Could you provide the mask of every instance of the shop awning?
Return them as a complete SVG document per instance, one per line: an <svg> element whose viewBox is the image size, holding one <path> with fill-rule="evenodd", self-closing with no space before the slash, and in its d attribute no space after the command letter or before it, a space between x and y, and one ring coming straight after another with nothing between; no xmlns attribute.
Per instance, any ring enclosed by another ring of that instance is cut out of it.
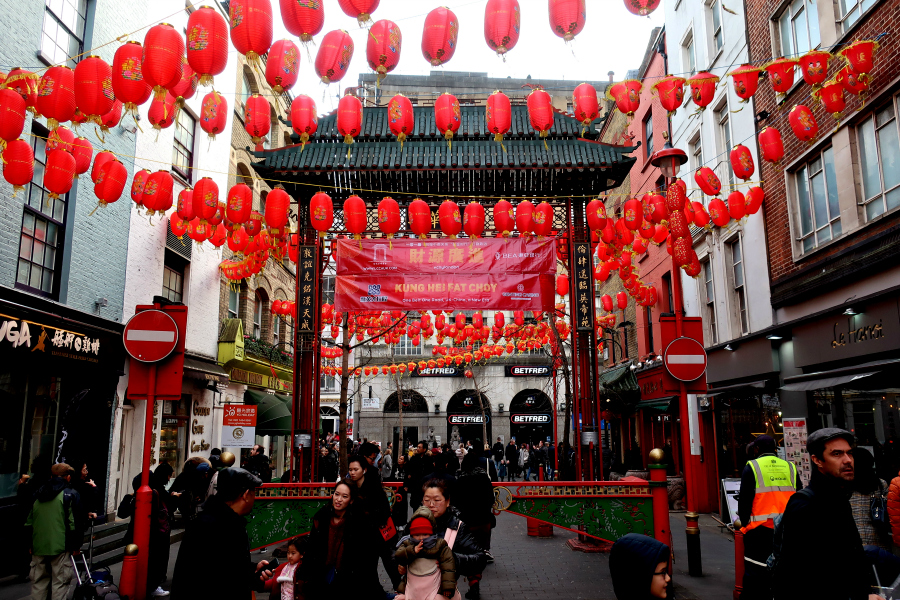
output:
<svg viewBox="0 0 900 600"><path fill-rule="evenodd" d="M642 400L635 405L635 410L646 409L654 409L664 413L673 414L678 413L679 403L679 395L674 395L665 397L646 400Z"/></svg>
<svg viewBox="0 0 900 600"><path fill-rule="evenodd" d="M711 397L727 394L739 395L740 394L757 394L768 385L768 380L758 380L760 381L747 382L728 386L718 387L709 390L706 396Z"/></svg>
<svg viewBox="0 0 900 600"><path fill-rule="evenodd" d="M890 359L886 360L875 361L858 365L825 371L794 376L785 378L785 385L780 388L784 391L808 391L844 385L860 379L874 375L884 370L900 364L900 359Z"/></svg>
<svg viewBox="0 0 900 600"><path fill-rule="evenodd" d="M636 377L631 369L632 361L620 365L606 370L599 375L599 390L600 394L607 393L619 394L623 393L640 391Z"/></svg>
<svg viewBox="0 0 900 600"><path fill-rule="evenodd" d="M280 395L267 394L251 389L245 390L244 399L246 404L256 405L258 407L257 418L256 435L262 436L269 435L291 435L291 419L290 398Z"/></svg>
<svg viewBox="0 0 900 600"><path fill-rule="evenodd" d="M185 377L189 377L195 379L210 381L228 386L229 381L229 374L224 369L214 362L203 360L202 358L185 355L184 362Z"/></svg>

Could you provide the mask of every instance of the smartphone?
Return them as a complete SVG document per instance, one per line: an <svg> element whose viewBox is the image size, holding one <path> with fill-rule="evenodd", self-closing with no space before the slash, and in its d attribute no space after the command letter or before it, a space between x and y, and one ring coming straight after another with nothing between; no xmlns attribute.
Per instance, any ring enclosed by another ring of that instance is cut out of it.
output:
<svg viewBox="0 0 900 600"><path fill-rule="evenodd" d="M276 557L269 560L268 564L261 569L263 571L267 570L274 572L279 565L279 561Z"/></svg>

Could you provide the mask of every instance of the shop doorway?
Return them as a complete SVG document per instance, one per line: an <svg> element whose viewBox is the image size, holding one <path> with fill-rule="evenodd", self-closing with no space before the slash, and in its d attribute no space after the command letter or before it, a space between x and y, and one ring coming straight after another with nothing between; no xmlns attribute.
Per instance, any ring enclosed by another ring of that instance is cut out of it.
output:
<svg viewBox="0 0 900 600"><path fill-rule="evenodd" d="M526 443L535 444L539 441L546 443L548 439L556 441L553 429L553 408L549 397L542 390L532 389L525 389L514 396L510 404L510 434L518 444Z"/></svg>
<svg viewBox="0 0 900 600"><path fill-rule="evenodd" d="M400 394L396 392L390 394L386 400L383 412L390 422L398 423L393 428L392 439L394 448L399 450L401 446L400 437L399 417L401 408L404 416L416 416L427 413L428 408L426 399L418 392L414 390L402 390ZM404 426L402 448L407 448L410 443L414 445L418 443L419 437L418 427L410 427Z"/></svg>
<svg viewBox="0 0 900 600"><path fill-rule="evenodd" d="M419 438L418 427L405 427L403 429L403 452L407 454L410 443L414 448L420 440ZM394 462L396 463L396 457L399 456L400 446L400 429L398 426L394 426L392 435L393 447L396 451L395 452Z"/></svg>
<svg viewBox="0 0 900 600"><path fill-rule="evenodd" d="M447 405L448 424L447 429L447 440L451 445L455 442L464 443L471 440L475 446L477 439L483 445L493 439L490 418L491 409L489 399L482 393L479 400L479 392L470 389L457 392L450 399Z"/></svg>
<svg viewBox="0 0 900 600"><path fill-rule="evenodd" d="M330 406L320 406L320 421L321 437L325 437L330 433L338 433L339 429L339 412L334 408Z"/></svg>

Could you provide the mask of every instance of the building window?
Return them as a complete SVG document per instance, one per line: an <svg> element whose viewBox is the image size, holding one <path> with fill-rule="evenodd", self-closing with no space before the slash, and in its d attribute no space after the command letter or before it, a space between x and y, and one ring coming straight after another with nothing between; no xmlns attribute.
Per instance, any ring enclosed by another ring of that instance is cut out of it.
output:
<svg viewBox="0 0 900 600"><path fill-rule="evenodd" d="M858 127L858 142L860 157L860 163L865 199L865 211L867 220L873 219L888 211L900 206L900 138L898 138L898 122L893 101L877 111Z"/></svg>
<svg viewBox="0 0 900 600"><path fill-rule="evenodd" d="M713 0L709 7L710 12L711 12L714 47L716 53L723 48L723 33L721 11L721 0Z"/></svg>
<svg viewBox="0 0 900 600"><path fill-rule="evenodd" d="M647 333L647 339L648 345L647 349L648 353L654 352L655 347L654 343L653 324L653 314L651 306L646 306L645 309L646 313Z"/></svg>
<svg viewBox="0 0 900 600"><path fill-rule="evenodd" d="M196 120L191 116L187 110L183 109L178 111L175 124L175 134L173 148L173 157L172 162L174 170L187 182L192 182L193 153L194 145L194 136L196 128Z"/></svg>
<svg viewBox="0 0 900 600"><path fill-rule="evenodd" d="M710 342L713 345L718 343L717 327L715 305L715 296L713 278L713 272L711 260L706 260L702 265L703 289L703 298L705 305L705 320L708 326Z"/></svg>
<svg viewBox="0 0 900 600"><path fill-rule="evenodd" d="M665 296L667 301L665 312L674 313L674 306L672 286L671 273L668 272L662 276L662 292Z"/></svg>
<svg viewBox="0 0 900 600"><path fill-rule="evenodd" d="M653 153L653 127L652 110L647 113L644 123L644 141L646 156L648 160Z"/></svg>
<svg viewBox="0 0 900 600"><path fill-rule="evenodd" d="M336 376L322 373L320 375L320 390L324 392L337 392L337 381Z"/></svg>
<svg viewBox="0 0 900 600"><path fill-rule="evenodd" d="M62 255L62 249L67 208L67 194L55 199L49 197L49 192L42 186L46 160L46 139L48 133L44 128L34 127L32 141L35 158L33 179L27 190L27 203L23 209L23 213L16 281L16 287L21 287L38 294L50 297L57 297L59 284L59 271Z"/></svg>
<svg viewBox="0 0 900 600"><path fill-rule="evenodd" d="M232 288L229 288L228 309L228 318L238 318L239 310L239 292Z"/></svg>
<svg viewBox="0 0 900 600"><path fill-rule="evenodd" d="M261 337L261 326L262 322L263 300L259 294L255 294L255 299L253 317L253 328L252 337L259 340Z"/></svg>
<svg viewBox="0 0 900 600"><path fill-rule="evenodd" d="M794 0L786 8L778 19L778 27L782 56L799 56L820 45L820 38L816 0ZM854 0L841 0L845 2Z"/></svg>
<svg viewBox="0 0 900 600"><path fill-rule="evenodd" d="M738 312L741 333L745 334L749 332L749 325L747 311L746 292L744 282L744 280L741 240L738 238L729 244L732 264L732 276L735 299L735 307Z"/></svg>
<svg viewBox="0 0 900 600"><path fill-rule="evenodd" d="M840 235L841 230L836 178L832 148L828 148L800 169L796 175L796 181L799 212L800 237L803 251L806 252Z"/></svg>
<svg viewBox="0 0 900 600"><path fill-rule="evenodd" d="M732 143L731 126L727 101L714 113L718 124L721 149L720 155L727 154L731 149ZM728 168L729 161L721 161L724 167L725 179L729 185L734 185L734 174L732 169Z"/></svg>
<svg viewBox="0 0 900 600"><path fill-rule="evenodd" d="M842 27L844 31L848 30L859 18L867 9L875 5L878 0L840 0L839 2Z"/></svg>
<svg viewBox="0 0 900 600"><path fill-rule="evenodd" d="M167 265L164 267L162 295L172 302L182 302L183 296L183 286L184 274L172 267Z"/></svg>
<svg viewBox="0 0 900 600"><path fill-rule="evenodd" d="M50 64L64 64L74 68L79 60L78 56L82 53L87 6L87 0L46 0L41 40L41 57Z"/></svg>
<svg viewBox="0 0 900 600"><path fill-rule="evenodd" d="M334 304L335 288L335 275L324 275L321 279L321 300L323 304Z"/></svg>
<svg viewBox="0 0 900 600"><path fill-rule="evenodd" d="M691 33L688 38L683 47L684 59L684 64L688 67L684 70L692 75L696 73L696 59L694 39L692 33Z"/></svg>
<svg viewBox="0 0 900 600"><path fill-rule="evenodd" d="M242 77L241 89L240 94L237 99L237 103L242 105L252 94L252 87L248 77L245 72Z"/></svg>
<svg viewBox="0 0 900 600"><path fill-rule="evenodd" d="M268 191L261 191L260 195L259 206L259 213L264 216L265 214L266 202Z"/></svg>
<svg viewBox="0 0 900 600"><path fill-rule="evenodd" d="M421 343L417 346L413 346L411 339L404 333L396 347L397 353L401 355L422 355L422 348Z"/></svg>
<svg viewBox="0 0 900 600"><path fill-rule="evenodd" d="M692 170L697 170L703 165L702 138L699 130L696 135L689 144L689 150Z"/></svg>
<svg viewBox="0 0 900 600"><path fill-rule="evenodd" d="M279 316L273 314L272 321L273 344L277 346L280 342L281 324L281 320Z"/></svg>

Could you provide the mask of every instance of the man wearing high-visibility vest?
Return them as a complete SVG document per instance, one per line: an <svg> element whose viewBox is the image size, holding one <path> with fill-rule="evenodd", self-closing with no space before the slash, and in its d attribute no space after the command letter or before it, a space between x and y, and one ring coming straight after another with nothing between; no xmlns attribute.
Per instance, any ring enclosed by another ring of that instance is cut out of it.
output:
<svg viewBox="0 0 900 600"><path fill-rule="evenodd" d="M738 515L740 519L744 536L744 573L741 600L768 600L772 598L769 575L766 562L772 551L774 528L774 519L782 514L791 495L802 487L795 464L776 457L776 442L770 435L760 435L750 446L750 453L756 452L756 458L749 461L743 470L739 495Z"/></svg>

